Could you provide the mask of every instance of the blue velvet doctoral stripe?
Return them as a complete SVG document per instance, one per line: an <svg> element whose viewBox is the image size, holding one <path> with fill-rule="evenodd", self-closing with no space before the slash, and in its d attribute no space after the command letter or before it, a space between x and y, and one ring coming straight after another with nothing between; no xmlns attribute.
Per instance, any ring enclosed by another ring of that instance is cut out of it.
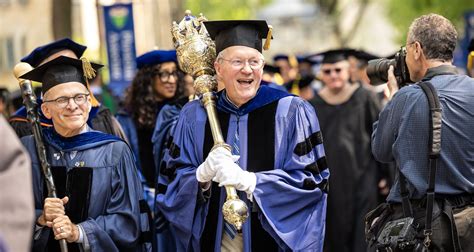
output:
<svg viewBox="0 0 474 252"><path fill-rule="evenodd" d="M73 150L87 145L89 147L107 143L117 141L122 141L121 139L113 135L108 134L97 131L91 131L87 132L71 137L63 137L58 134L53 127L43 129L43 135L46 141L50 144L62 150Z"/></svg>
<svg viewBox="0 0 474 252"><path fill-rule="evenodd" d="M45 117L40 108L42 103L42 99L41 98L37 98L38 109L38 113L40 120L40 122L46 124L53 125L52 120ZM27 111L25 106L23 106L17 110L12 116L13 117L22 118L27 119ZM97 114L99 110L100 106L96 106L98 107L92 107L89 116L87 124L92 127L92 120Z"/></svg>
<svg viewBox="0 0 474 252"><path fill-rule="evenodd" d="M221 91L217 93L218 98L217 103L217 109L221 111L233 114L240 116L247 114L253 111L274 101L278 100L287 96L291 96L293 95L267 86L260 86L255 97L254 97L248 102L238 108L227 99L226 95L225 90Z"/></svg>

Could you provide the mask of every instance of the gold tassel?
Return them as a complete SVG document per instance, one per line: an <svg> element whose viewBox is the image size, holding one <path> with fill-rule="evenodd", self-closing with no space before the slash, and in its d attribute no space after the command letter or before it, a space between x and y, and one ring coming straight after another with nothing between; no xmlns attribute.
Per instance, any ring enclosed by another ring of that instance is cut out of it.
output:
<svg viewBox="0 0 474 252"><path fill-rule="evenodd" d="M294 80L291 87L290 93L294 94L299 96L300 95L299 90L299 85L300 79L298 78Z"/></svg>
<svg viewBox="0 0 474 252"><path fill-rule="evenodd" d="M270 48L270 44L272 37L272 33L273 27L270 25L268 25L268 30L269 28L267 35L264 46L263 47L264 50L268 50Z"/></svg>
<svg viewBox="0 0 474 252"><path fill-rule="evenodd" d="M84 76L87 79L91 79L95 77L96 76L96 72L95 69L92 68L91 64L87 58L83 57L81 57L82 65Z"/></svg>
<svg viewBox="0 0 474 252"><path fill-rule="evenodd" d="M283 85L284 83L284 81L282 77L279 73L275 73L274 76L274 82L279 85Z"/></svg>
<svg viewBox="0 0 474 252"><path fill-rule="evenodd" d="M93 79L96 75L96 70L92 68L91 64L87 58L83 57L81 57L83 72L86 82L86 86L90 94L91 100L91 105L94 107L98 107L100 104L93 94L89 84L89 79Z"/></svg>
<svg viewBox="0 0 474 252"><path fill-rule="evenodd" d="M293 68L297 68L298 66L298 61L295 55L294 54L290 54L289 57L288 61L289 61L290 66Z"/></svg>
<svg viewBox="0 0 474 252"><path fill-rule="evenodd" d="M468 71L471 71L473 67L474 55L474 51L473 51L471 52L470 52L468 56L467 67Z"/></svg>

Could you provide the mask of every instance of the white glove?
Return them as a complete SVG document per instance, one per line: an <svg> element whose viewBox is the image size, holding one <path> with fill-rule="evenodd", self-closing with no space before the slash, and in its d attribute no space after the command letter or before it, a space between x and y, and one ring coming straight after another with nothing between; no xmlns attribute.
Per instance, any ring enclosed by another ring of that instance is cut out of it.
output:
<svg viewBox="0 0 474 252"><path fill-rule="evenodd" d="M219 167L218 164L228 161L233 163L238 160L239 156L233 156L229 150L223 147L218 147L211 151L205 161L197 168L196 173L196 177L198 181L203 183L211 181L215 175Z"/></svg>
<svg viewBox="0 0 474 252"><path fill-rule="evenodd" d="M232 162L232 163L226 161L226 163L220 163L219 166L221 166L217 171L213 181L218 182L220 186L234 186L237 190L246 192L249 197L254 191L256 186L256 177L255 173L242 170L238 165Z"/></svg>

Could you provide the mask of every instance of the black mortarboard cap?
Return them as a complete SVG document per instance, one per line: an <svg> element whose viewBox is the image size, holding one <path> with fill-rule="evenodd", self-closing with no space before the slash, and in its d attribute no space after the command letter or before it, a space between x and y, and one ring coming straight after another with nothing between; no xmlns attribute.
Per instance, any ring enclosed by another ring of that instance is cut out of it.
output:
<svg viewBox="0 0 474 252"><path fill-rule="evenodd" d="M99 64L86 62L86 63L82 60L75 59L64 56L60 56L28 72L19 78L41 82L43 91L45 93L54 86L69 82L78 82L84 84L89 89L87 86L87 82L86 77L91 80L90 72L93 71L95 77L95 72L103 66ZM86 74L84 71L85 68Z"/></svg>
<svg viewBox="0 0 474 252"><path fill-rule="evenodd" d="M347 57L352 54L355 50L353 49L344 48L342 49L329 50L318 54L320 54L323 55L322 64L331 64L339 62L345 60L347 60Z"/></svg>
<svg viewBox="0 0 474 252"><path fill-rule="evenodd" d="M381 57L365 51L363 50L355 50L349 54L355 57L360 60L368 62L370 60L376 59Z"/></svg>
<svg viewBox="0 0 474 252"><path fill-rule="evenodd" d="M280 73L280 68L269 64L265 64L263 70L264 72L273 73Z"/></svg>
<svg viewBox="0 0 474 252"><path fill-rule="evenodd" d="M302 55L298 55L300 56L296 56L298 63L307 63L311 65L315 65L318 64L318 61L313 59L312 56Z"/></svg>
<svg viewBox="0 0 474 252"><path fill-rule="evenodd" d="M271 37L271 29L264 20L224 20L220 21L206 21L204 24L211 38L215 41L217 54L226 48L232 46L245 46L250 47L262 52L262 39L266 39L264 49L268 49Z"/></svg>
<svg viewBox="0 0 474 252"><path fill-rule="evenodd" d="M74 52L79 59L83 54L87 47L77 43L72 40L68 38L64 38L42 46L36 48L28 55L22 58L21 61L29 64L34 67L36 67L45 59L51 55L59 51L63 50L68 49Z"/></svg>

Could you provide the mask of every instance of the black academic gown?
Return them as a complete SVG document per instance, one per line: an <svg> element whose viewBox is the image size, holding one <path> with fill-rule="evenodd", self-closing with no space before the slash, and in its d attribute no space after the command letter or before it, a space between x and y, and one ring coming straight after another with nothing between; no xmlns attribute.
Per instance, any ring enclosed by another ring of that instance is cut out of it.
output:
<svg viewBox="0 0 474 252"><path fill-rule="evenodd" d="M319 119L324 142L328 165L331 169L331 175L329 179L330 188L328 198L327 220L325 244L325 251L366 251L366 246L364 232L364 217L366 213L377 205L378 195L378 165L371 153L370 142L372 130L372 125L376 120L381 107L371 92L359 86L347 102L337 105L327 104L317 93L310 103L314 106Z"/></svg>

